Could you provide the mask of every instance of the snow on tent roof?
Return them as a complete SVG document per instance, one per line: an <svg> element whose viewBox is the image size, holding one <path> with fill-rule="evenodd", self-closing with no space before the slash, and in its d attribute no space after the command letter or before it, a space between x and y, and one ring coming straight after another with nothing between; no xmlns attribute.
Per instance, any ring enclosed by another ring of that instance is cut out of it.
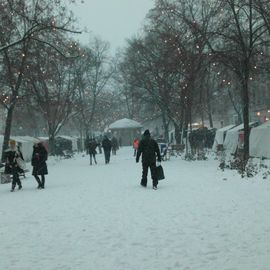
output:
<svg viewBox="0 0 270 270"><path fill-rule="evenodd" d="M43 141L48 141L49 139L49 137L37 137L38 140Z"/></svg>
<svg viewBox="0 0 270 270"><path fill-rule="evenodd" d="M230 125L223 127L217 130L218 131L222 131L223 132L231 129L236 126L234 125Z"/></svg>
<svg viewBox="0 0 270 270"><path fill-rule="evenodd" d="M14 136L16 137L12 136L15 140L16 140L16 139L25 141L35 143L39 141L37 138L29 136Z"/></svg>
<svg viewBox="0 0 270 270"><path fill-rule="evenodd" d="M270 128L270 121L266 121L266 122L262 124L257 127L255 128L257 129L261 129L259 128L265 129L266 128Z"/></svg>
<svg viewBox="0 0 270 270"><path fill-rule="evenodd" d="M237 126L236 126L228 131L228 133L234 133L235 131L239 131L243 129L244 129L244 124L243 123L241 124ZM251 127L255 126L257 122L249 122L249 127Z"/></svg>
<svg viewBox="0 0 270 270"><path fill-rule="evenodd" d="M140 128L143 126L138 122L130 119L124 118L125 119L118 120L113 123L109 126L109 129L119 129L136 128Z"/></svg>

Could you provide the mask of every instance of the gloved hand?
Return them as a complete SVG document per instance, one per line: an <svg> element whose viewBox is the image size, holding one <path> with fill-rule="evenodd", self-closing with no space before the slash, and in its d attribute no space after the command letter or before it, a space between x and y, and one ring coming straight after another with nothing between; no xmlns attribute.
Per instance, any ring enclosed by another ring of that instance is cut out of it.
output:
<svg viewBox="0 0 270 270"><path fill-rule="evenodd" d="M139 161L139 159L136 159L136 163L140 162Z"/></svg>
<svg viewBox="0 0 270 270"><path fill-rule="evenodd" d="M161 165L161 161L157 161L156 164L157 167Z"/></svg>

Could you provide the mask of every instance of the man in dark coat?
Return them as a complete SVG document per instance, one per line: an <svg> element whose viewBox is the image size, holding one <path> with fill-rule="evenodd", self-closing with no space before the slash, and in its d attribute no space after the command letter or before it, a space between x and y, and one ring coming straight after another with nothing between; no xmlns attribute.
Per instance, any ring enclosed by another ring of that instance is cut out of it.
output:
<svg viewBox="0 0 270 270"><path fill-rule="evenodd" d="M105 162L107 165L110 161L110 154L112 146L112 144L108 137L106 136L104 136L104 138L102 142L102 146L104 151L105 158Z"/></svg>
<svg viewBox="0 0 270 270"><path fill-rule="evenodd" d="M98 144L94 138L93 138L89 140L88 149L88 150L90 157L90 165L92 165L92 159L94 159L95 164L97 164L96 157L96 149L98 145Z"/></svg>
<svg viewBox="0 0 270 270"><path fill-rule="evenodd" d="M160 163L161 161L161 157L159 148L157 142L153 139L151 138L149 130L145 130L142 140L140 141L136 157L136 161L138 164L141 154L142 156L142 169L143 167L142 175L141 184L144 188L145 187L147 186L147 182L148 168L150 168L152 180L153 180L153 189L157 189L158 182L156 174L156 158Z"/></svg>
<svg viewBox="0 0 270 270"><path fill-rule="evenodd" d="M116 137L113 136L111 141L112 147L112 154L115 155L116 155L116 151L119 149L118 144L118 139L117 141Z"/></svg>
<svg viewBox="0 0 270 270"><path fill-rule="evenodd" d="M48 153L41 141L33 146L33 151L31 163L33 167L32 175L34 176L38 184L38 189L44 189L45 187L45 175L49 174L48 173L46 161L48 157ZM41 178L40 180L39 176L40 174Z"/></svg>

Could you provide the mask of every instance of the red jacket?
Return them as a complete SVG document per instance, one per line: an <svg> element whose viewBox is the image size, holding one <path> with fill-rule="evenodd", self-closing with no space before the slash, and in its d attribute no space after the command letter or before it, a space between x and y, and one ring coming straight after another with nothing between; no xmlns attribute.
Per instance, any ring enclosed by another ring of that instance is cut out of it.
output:
<svg viewBox="0 0 270 270"><path fill-rule="evenodd" d="M133 143L133 147L134 149L138 149L139 144L139 140L138 139L134 139Z"/></svg>

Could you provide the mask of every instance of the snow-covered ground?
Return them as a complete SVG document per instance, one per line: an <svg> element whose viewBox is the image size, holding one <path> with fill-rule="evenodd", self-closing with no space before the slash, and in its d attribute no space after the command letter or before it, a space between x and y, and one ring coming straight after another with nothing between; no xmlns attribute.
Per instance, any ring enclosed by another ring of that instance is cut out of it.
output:
<svg viewBox="0 0 270 270"><path fill-rule="evenodd" d="M10 193L10 184L0 184L0 269L7 270L166 270L173 269L194 270L270 270L270 181L258 178L242 179L236 172L230 171L223 173L217 169L217 162L213 160L189 162L176 158L163 162L166 179L160 182L157 191L153 190L149 181L147 189L140 187L141 164L136 164L130 148L122 148L112 159L110 165L105 165L103 155L97 155L98 165L89 166L89 157L79 155L73 159L57 161L52 159L49 162L49 174L46 179L46 190L37 190L35 181L31 174L23 181L23 190Z"/></svg>

